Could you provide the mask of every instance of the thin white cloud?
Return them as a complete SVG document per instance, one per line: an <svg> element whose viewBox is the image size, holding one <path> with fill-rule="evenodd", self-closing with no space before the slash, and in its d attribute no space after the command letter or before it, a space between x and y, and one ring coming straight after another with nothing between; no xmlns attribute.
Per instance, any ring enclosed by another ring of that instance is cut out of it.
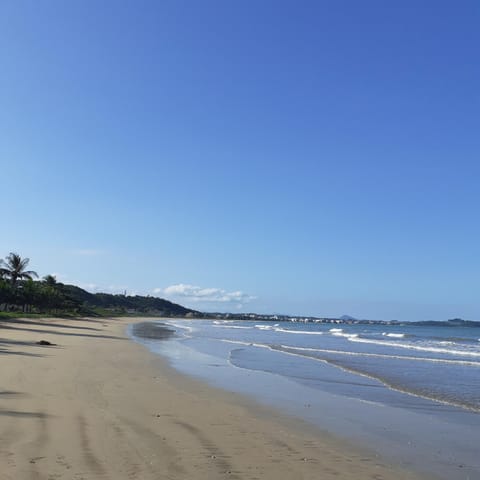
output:
<svg viewBox="0 0 480 480"><path fill-rule="evenodd" d="M96 284L92 283L74 282L73 284L91 293L96 293L101 291L101 288Z"/></svg>
<svg viewBox="0 0 480 480"><path fill-rule="evenodd" d="M100 286L96 284L92 283L76 283L79 287L84 289L92 293L102 293L119 294L123 294L127 291L127 295L136 295L138 292L131 291L125 286L114 285L104 286Z"/></svg>
<svg viewBox="0 0 480 480"><path fill-rule="evenodd" d="M181 299L188 302L200 302L216 304L218 303L223 304L227 303L240 305L241 306L256 298L242 291L235 291L229 292L223 289L217 288L207 288L186 284L176 284L163 288L156 288L152 291L158 295L162 295L168 298L176 300Z"/></svg>

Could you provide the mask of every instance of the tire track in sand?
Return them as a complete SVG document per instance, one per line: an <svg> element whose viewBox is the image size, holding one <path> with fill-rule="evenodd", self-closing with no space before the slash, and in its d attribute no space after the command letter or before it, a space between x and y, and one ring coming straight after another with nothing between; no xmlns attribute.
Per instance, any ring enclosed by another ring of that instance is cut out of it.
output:
<svg viewBox="0 0 480 480"><path fill-rule="evenodd" d="M95 454L92 449L90 440L89 436L87 432L87 424L83 415L79 414L77 417L77 424L82 452L83 456L88 467L95 473L99 475L105 475L106 473L104 468L101 462Z"/></svg>
<svg viewBox="0 0 480 480"><path fill-rule="evenodd" d="M166 437L130 419L122 418L120 420L122 425L128 428L137 437L137 441L133 446L128 439L127 442L130 453L135 452L137 457L137 461L141 459L141 463L136 463L136 467L145 473L148 471L152 478L158 479L161 473L168 476L166 478L188 478L188 475L180 464L178 450L168 442ZM142 440L147 441L147 445L155 445L155 451L149 453L147 448L141 449L138 448ZM127 437L127 432L122 430L117 424L116 429L118 433L122 431L124 437ZM143 476L138 478L144 478Z"/></svg>
<svg viewBox="0 0 480 480"><path fill-rule="evenodd" d="M182 428L195 438L195 439L206 452L208 456L212 459L218 473L223 476L228 475L229 479L239 479L241 478L238 473L233 471L232 464L227 459L232 458L225 454L218 445L213 442L199 429L193 425L184 421L176 420L174 423Z"/></svg>

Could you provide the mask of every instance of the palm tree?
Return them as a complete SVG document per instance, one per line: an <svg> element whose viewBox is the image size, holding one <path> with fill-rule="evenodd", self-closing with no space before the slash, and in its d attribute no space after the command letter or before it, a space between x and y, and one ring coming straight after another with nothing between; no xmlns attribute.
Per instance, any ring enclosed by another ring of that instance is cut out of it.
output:
<svg viewBox="0 0 480 480"><path fill-rule="evenodd" d="M22 258L16 253L12 252L6 257L5 261L0 261L0 275L8 278L13 286L15 286L18 280L32 280L32 276L38 278L37 272L25 270L29 263L29 258Z"/></svg>

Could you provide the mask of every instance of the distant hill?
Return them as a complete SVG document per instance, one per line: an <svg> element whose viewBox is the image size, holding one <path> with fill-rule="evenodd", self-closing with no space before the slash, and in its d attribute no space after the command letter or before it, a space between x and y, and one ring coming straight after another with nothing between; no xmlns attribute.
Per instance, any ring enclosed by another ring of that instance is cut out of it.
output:
<svg viewBox="0 0 480 480"><path fill-rule="evenodd" d="M91 293L77 286L59 283L55 286L72 304L86 310L99 308L106 310L120 310L129 313L140 313L171 316L196 316L200 314L195 311L161 298L150 296L127 296L119 294L99 293Z"/></svg>
<svg viewBox="0 0 480 480"><path fill-rule="evenodd" d="M351 316L347 315L343 315L338 319L345 321L352 321L357 320L357 319Z"/></svg>

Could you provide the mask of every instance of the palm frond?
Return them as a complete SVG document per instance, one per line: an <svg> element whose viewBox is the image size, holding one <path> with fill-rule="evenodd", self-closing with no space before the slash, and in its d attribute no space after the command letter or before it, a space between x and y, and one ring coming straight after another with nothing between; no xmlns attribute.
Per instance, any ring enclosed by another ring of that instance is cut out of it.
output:
<svg viewBox="0 0 480 480"><path fill-rule="evenodd" d="M38 274L34 271L24 271L20 273L19 276L23 278L32 279L32 277L38 278Z"/></svg>
<svg viewBox="0 0 480 480"><path fill-rule="evenodd" d="M19 271L20 270L24 270L27 266L29 263L30 259L28 258L24 258L23 260L22 258L18 264Z"/></svg>

